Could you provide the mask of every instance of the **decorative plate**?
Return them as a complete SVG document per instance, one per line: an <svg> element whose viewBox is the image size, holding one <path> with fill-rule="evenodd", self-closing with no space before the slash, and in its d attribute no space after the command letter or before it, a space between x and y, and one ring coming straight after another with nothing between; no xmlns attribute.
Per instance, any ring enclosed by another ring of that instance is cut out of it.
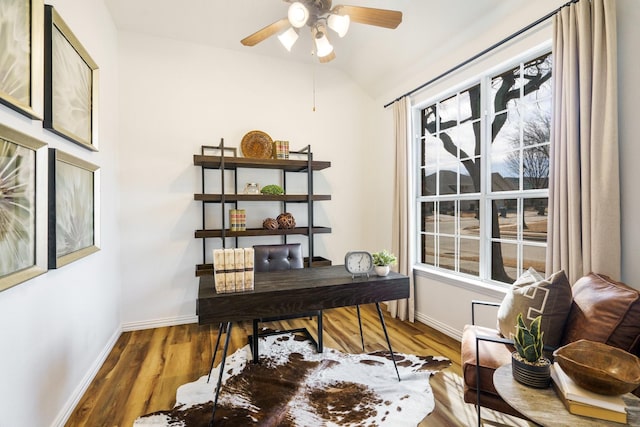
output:
<svg viewBox="0 0 640 427"><path fill-rule="evenodd" d="M257 130L253 130L244 135L241 142L241 149L244 156L248 158L268 159L272 157L273 143L272 138L264 132Z"/></svg>

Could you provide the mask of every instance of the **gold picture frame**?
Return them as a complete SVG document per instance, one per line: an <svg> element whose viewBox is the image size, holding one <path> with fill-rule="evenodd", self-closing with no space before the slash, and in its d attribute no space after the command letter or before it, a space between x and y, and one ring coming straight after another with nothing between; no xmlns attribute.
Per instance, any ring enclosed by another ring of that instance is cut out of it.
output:
<svg viewBox="0 0 640 427"><path fill-rule="evenodd" d="M67 25L53 7L45 4L44 23L44 68L45 72L44 97L44 116L43 127L66 139L93 151L98 151L98 112L99 72L97 65Z"/></svg>
<svg viewBox="0 0 640 427"><path fill-rule="evenodd" d="M47 155L46 144L30 136L23 134L0 123L0 190L0 252L0 292L46 272L47 268L47 246L46 242L47 226L47 188L45 168Z"/></svg>
<svg viewBox="0 0 640 427"><path fill-rule="evenodd" d="M48 269L56 269L98 251L100 243L99 172L99 167L86 161L56 149L49 148L48 179L48 208L49 212L48 223Z"/></svg>
<svg viewBox="0 0 640 427"><path fill-rule="evenodd" d="M32 119L43 120L44 67L43 63L44 29L44 9L43 0L2 0L0 4L1 29L0 36L0 77L0 103Z"/></svg>

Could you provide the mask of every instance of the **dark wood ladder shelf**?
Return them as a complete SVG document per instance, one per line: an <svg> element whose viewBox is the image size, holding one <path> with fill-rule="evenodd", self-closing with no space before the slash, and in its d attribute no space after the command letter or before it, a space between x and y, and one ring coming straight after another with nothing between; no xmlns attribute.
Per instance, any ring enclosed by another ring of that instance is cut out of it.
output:
<svg viewBox="0 0 640 427"><path fill-rule="evenodd" d="M308 170L308 160L303 160L289 159L285 160L277 159L258 159L238 157L224 157L224 168L228 170L232 170L240 168L276 169L291 172L302 172ZM222 156L202 155L194 155L194 165L212 169L220 169L222 162ZM311 170L317 171L331 167L331 162L325 161L311 161Z"/></svg>
<svg viewBox="0 0 640 427"><path fill-rule="evenodd" d="M277 195L258 195L236 194L194 194L194 200L212 203L218 203L222 201L223 196L226 202L245 201L261 201L294 202L303 203L309 201L309 199L316 201L326 201L331 200L331 195L315 195L299 194Z"/></svg>
<svg viewBox="0 0 640 427"><path fill-rule="evenodd" d="M206 262L208 252L212 247L205 242L210 238L222 239L222 248L227 247L229 238L233 239L232 247L238 247L238 237L280 236L286 244L287 236L296 235L307 236L308 256L303 264L307 267L314 267L332 265L330 260L314 255L314 235L332 233L331 227L322 227L314 225L314 202L331 201L331 194L314 194L313 173L331 167L331 161L315 161L309 145L299 151L291 151L291 159L262 159L237 157L237 148L225 147L223 138L218 146L202 146L201 153L193 156L193 165L201 167L202 193L194 193L194 200L202 203L202 227L194 232L195 238L202 238L202 263L196 266L196 277L213 273L212 264ZM241 231L230 231L225 216L229 205L237 210L239 202L279 202L281 209L275 212L274 217L282 212L286 212L287 203L307 204L307 225L286 229L279 228L274 230L261 228L251 228ZM281 171L285 195L258 194L239 194L238 189L238 170L242 168L276 170ZM286 194L287 186L287 174L290 172L306 174L307 194ZM212 229L206 225L206 207L211 204L220 204L221 228ZM215 179L215 174L219 174L218 181L222 193L207 193L205 189L207 180ZM234 190L230 193L226 193L225 172L229 170L233 171L231 179ZM219 170L212 176L205 174L205 170Z"/></svg>

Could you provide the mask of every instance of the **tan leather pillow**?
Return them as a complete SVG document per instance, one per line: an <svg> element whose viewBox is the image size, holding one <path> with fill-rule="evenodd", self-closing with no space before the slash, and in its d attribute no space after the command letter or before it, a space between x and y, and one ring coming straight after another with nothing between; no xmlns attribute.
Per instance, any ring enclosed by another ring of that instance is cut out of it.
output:
<svg viewBox="0 0 640 427"><path fill-rule="evenodd" d="M572 289L564 271L558 271L548 278L533 282L519 279L514 284L503 300L498 311L498 329L505 338L514 338L517 314L522 312L526 325L539 315L542 315L541 324L541 329L544 333L543 341L545 345L556 347L560 345L562 338L565 324L571 308L572 300ZM540 277L535 275L530 272L530 277Z"/></svg>
<svg viewBox="0 0 640 427"><path fill-rule="evenodd" d="M640 296L638 291L620 282L614 281L607 276L591 273L577 281L573 287L574 301L567 322L563 344L575 341L579 339L587 339L604 343L621 348L636 355L640 354Z"/></svg>

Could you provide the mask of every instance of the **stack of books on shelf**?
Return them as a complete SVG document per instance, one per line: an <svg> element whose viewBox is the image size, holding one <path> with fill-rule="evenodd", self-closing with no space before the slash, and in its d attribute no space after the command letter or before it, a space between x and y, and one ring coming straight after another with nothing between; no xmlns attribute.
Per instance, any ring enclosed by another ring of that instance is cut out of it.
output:
<svg viewBox="0 0 640 427"><path fill-rule="evenodd" d="M246 231L246 214L245 209L230 209L229 213L230 221L230 231Z"/></svg>
<svg viewBox="0 0 640 427"><path fill-rule="evenodd" d="M254 248L230 248L226 249L213 249L214 279L216 293L223 293L240 292L254 289Z"/></svg>
<svg viewBox="0 0 640 427"><path fill-rule="evenodd" d="M273 153L274 151L274 158L279 159L289 159L289 141L283 141L277 140L273 142L274 148Z"/></svg>
<svg viewBox="0 0 640 427"><path fill-rule="evenodd" d="M551 375L554 387L558 395L563 402L569 412L573 414L621 423L627 424L627 418L626 405L621 396L612 396L595 393L578 386L562 369L556 362L551 367Z"/></svg>

